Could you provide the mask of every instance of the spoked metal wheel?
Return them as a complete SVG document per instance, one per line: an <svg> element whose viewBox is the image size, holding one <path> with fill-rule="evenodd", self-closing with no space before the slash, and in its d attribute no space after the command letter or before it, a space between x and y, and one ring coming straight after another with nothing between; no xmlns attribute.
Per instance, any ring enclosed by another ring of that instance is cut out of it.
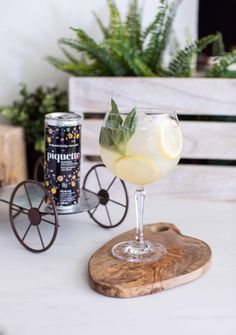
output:
<svg viewBox="0 0 236 335"><path fill-rule="evenodd" d="M58 219L56 210L53 199L47 190L43 186L41 183L31 180L27 180L18 184L15 188L11 196L9 208L9 215L12 228L15 235L19 242L29 251L37 253L43 252L49 249L55 241L58 229ZM45 200L51 205L51 210L48 214L45 210Z"/></svg>
<svg viewBox="0 0 236 335"><path fill-rule="evenodd" d="M94 166L89 170L84 179L83 188L95 194L99 197L99 202L98 206L88 212L91 218L98 224L103 227L108 228L112 228L117 226L121 224L125 218L127 214L128 208L128 195L126 187L124 182L110 173L103 164L99 164Z"/></svg>
<svg viewBox="0 0 236 335"><path fill-rule="evenodd" d="M44 155L42 155L37 159L34 169L34 176L33 174L34 180L39 181L43 181L44 171Z"/></svg>

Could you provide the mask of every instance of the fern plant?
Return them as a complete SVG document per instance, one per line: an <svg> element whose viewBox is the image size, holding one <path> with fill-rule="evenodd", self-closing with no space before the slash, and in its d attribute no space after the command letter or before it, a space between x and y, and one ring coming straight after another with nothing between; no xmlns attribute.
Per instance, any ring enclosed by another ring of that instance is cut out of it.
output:
<svg viewBox="0 0 236 335"><path fill-rule="evenodd" d="M223 38L221 33L217 31L217 39L213 44L213 54L215 57L215 62L211 69L207 71L207 77L212 78L236 78L236 71L231 71L229 67L234 64L236 64L236 50L231 52L232 53L226 53Z"/></svg>
<svg viewBox="0 0 236 335"><path fill-rule="evenodd" d="M161 0L155 16L152 22L144 29L142 26L142 11L138 0L129 0L128 9L125 19L123 19L114 0L107 0L110 18L107 27L98 16L94 14L98 25L103 34L103 39L98 43L84 31L80 29L70 28L76 33L76 38L60 38L58 42L65 56L65 60L48 55L47 61L58 69L69 73L76 76L168 76L185 77L191 76L193 69L193 57L207 46L218 38L215 34L188 44L182 48L178 47L172 56L168 66L163 65L164 54L168 51L171 40L173 29L173 23L179 6L183 0L175 0L171 2L168 0ZM70 47L79 53L78 59L68 51Z"/></svg>
<svg viewBox="0 0 236 335"><path fill-rule="evenodd" d="M234 71L230 71L229 68L231 65L236 63L236 50L228 54L225 54L216 59L215 63L211 69L207 72L207 77L216 78L236 78L236 72Z"/></svg>

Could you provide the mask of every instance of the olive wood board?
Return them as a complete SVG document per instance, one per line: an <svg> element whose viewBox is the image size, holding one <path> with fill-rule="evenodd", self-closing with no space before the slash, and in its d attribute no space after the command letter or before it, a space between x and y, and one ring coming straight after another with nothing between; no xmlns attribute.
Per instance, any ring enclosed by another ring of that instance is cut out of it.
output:
<svg viewBox="0 0 236 335"><path fill-rule="evenodd" d="M195 238L183 235L174 224L166 223L160 223L156 224L149 224L144 226L144 235L146 239L155 242L161 243L167 248L167 255L161 260L148 263L132 263L115 259L111 253L111 249L114 244L127 240L132 240L136 231L132 230L122 234L109 241L93 254L89 262L89 276L91 287L96 291L107 296L124 298L142 296L155 293L187 283L202 276L209 268L211 261L211 248L204 242Z"/></svg>

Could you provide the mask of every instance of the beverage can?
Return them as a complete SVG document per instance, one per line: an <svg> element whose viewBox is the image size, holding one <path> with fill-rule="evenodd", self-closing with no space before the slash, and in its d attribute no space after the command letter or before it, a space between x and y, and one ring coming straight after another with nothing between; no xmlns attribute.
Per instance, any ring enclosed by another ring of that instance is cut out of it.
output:
<svg viewBox="0 0 236 335"><path fill-rule="evenodd" d="M81 116L73 113L50 113L45 116L45 158L44 181L45 187L53 197L55 204L59 210L67 210L74 207L78 202L80 194L80 168L81 146Z"/></svg>

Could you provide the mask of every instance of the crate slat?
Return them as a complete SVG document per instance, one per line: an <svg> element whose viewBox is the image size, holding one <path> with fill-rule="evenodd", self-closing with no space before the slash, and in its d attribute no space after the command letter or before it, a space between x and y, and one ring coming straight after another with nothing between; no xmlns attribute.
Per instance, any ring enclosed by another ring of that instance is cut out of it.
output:
<svg viewBox="0 0 236 335"><path fill-rule="evenodd" d="M85 113L86 117L83 124L82 137L82 152L84 156L94 157L99 155L98 146L99 131L102 123L103 114L100 118L96 117L104 113L109 109L111 97L115 98L119 106L131 107L135 105L141 107L167 106L175 110L184 117L186 121L180 121L184 139L182 157L192 160L203 159L201 162L207 163L204 159L211 159L214 165L216 160L226 160L226 164L236 161L236 124L235 120L236 112L236 80L228 79L180 78L70 78L70 110L77 113ZM236 200L236 168L231 166L184 165L180 165L172 173L154 184L147 187L148 191L152 193L167 196L209 199L214 200ZM230 115L230 122L212 122L215 116L226 118ZM97 162L84 160L83 169L87 169ZM202 115L202 122L192 120ZM133 190L132 186L128 185L128 190Z"/></svg>

